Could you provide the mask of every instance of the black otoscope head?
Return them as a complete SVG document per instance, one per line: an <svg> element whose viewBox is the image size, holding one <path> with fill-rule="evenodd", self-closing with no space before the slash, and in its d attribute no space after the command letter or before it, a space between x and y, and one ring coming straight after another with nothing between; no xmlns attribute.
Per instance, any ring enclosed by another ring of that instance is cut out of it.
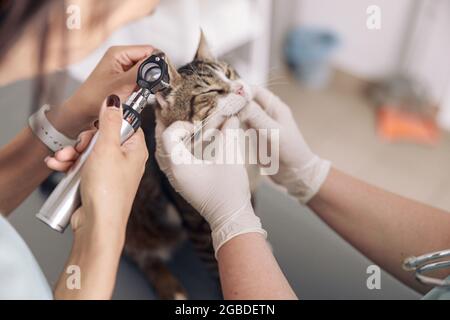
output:
<svg viewBox="0 0 450 320"><path fill-rule="evenodd" d="M160 91L164 89L169 87L170 81L168 70L168 66L165 60L165 57L163 53L157 53L159 54L152 55L141 64L138 71L137 83L140 88L144 88L149 90L153 95Z"/></svg>
<svg viewBox="0 0 450 320"><path fill-rule="evenodd" d="M163 53L159 53L153 55L148 58L139 66L137 80L137 84L142 90L131 95L123 106L123 117L136 131L141 124L140 112L148 105L148 99L150 95L155 95L156 93L169 87L170 80L168 70L168 66L165 60L165 57Z"/></svg>

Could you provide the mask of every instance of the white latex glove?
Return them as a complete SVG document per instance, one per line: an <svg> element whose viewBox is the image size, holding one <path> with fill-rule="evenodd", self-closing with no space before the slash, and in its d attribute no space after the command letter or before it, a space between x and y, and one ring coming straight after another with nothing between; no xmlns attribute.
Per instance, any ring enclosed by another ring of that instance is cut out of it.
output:
<svg viewBox="0 0 450 320"><path fill-rule="evenodd" d="M274 129L279 130L279 168L278 172L270 177L277 183L287 188L288 192L292 195L298 198L301 203L307 203L318 191L328 175L330 168L330 162L320 158L312 152L306 143L296 124L289 107L275 95L266 89L257 87L254 90L254 101L250 102L239 114L240 119L248 124L250 128L259 129ZM271 134L267 135L270 142Z"/></svg>
<svg viewBox="0 0 450 320"><path fill-rule="evenodd" d="M258 232L266 236L266 232L262 229L260 220L254 213L250 200L250 193L248 177L244 164L222 164L210 161L196 159L183 142L185 138L191 136L194 130L193 123L177 121L166 129L161 121L157 120L156 133L157 148L156 153L156 158L161 170L165 173L174 189L182 195L206 220L211 227L213 244L216 255L221 246L234 237L245 233ZM222 135L216 142L223 147L218 150L225 150L230 131L239 128L239 120L234 117L226 121L221 130ZM192 163L195 159L196 163Z"/></svg>

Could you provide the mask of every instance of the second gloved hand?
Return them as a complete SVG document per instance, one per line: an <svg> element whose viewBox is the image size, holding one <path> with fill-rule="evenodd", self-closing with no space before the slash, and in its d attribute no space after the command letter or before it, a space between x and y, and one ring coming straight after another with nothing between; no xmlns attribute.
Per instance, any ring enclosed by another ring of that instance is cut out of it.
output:
<svg viewBox="0 0 450 320"><path fill-rule="evenodd" d="M194 157L183 141L191 137L194 131L194 125L188 122L175 122L166 129L161 122L157 120L156 135L157 145L156 158L162 171L166 174L171 184L205 219L211 227L213 243L216 254L223 244L235 237L244 233L257 232L266 236L266 232L262 229L260 220L254 213L250 200L250 193L247 173L244 165L219 163L215 161L200 160ZM217 144L219 152L227 149L227 144L232 141L228 138L231 131L239 128L239 119L231 118L222 127ZM216 159L220 159L221 155L217 155Z"/></svg>
<svg viewBox="0 0 450 320"><path fill-rule="evenodd" d="M328 175L330 168L330 162L322 159L313 153L305 141L297 126L290 109L287 105L276 96L266 89L262 88L255 88L255 101L253 101L241 111L239 117L248 124L251 128L258 129L277 130L279 133L279 141L276 142L279 146L279 159L274 159L279 161L279 171L271 177L275 182L287 188L288 192L299 199L301 203L306 203L316 194ZM270 134L266 137L271 138Z"/></svg>

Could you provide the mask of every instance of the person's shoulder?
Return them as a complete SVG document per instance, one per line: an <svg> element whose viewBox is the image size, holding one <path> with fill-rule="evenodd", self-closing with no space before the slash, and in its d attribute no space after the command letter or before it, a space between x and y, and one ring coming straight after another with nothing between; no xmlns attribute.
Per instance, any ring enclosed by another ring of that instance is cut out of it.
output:
<svg viewBox="0 0 450 320"><path fill-rule="evenodd" d="M0 215L0 284L0 300L23 299L52 299L52 292L37 262L27 245L14 228L4 216Z"/></svg>
<svg viewBox="0 0 450 320"><path fill-rule="evenodd" d="M450 300L450 287L435 287L422 297L423 300ZM448 278L450 281L450 276Z"/></svg>

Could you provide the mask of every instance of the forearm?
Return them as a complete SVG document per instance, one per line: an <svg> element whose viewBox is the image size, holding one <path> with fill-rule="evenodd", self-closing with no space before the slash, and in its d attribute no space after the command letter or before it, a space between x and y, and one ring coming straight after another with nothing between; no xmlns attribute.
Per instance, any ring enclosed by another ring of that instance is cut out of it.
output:
<svg viewBox="0 0 450 320"><path fill-rule="evenodd" d="M219 249L218 256L219 269L223 293L225 299L297 299L297 298L282 272L263 236L258 233L246 233L230 240Z"/></svg>
<svg viewBox="0 0 450 320"><path fill-rule="evenodd" d="M405 198L372 186L349 176L333 168L328 177L318 193L308 204L311 209L317 213L320 218L356 248L381 267L408 285L422 291L427 288L418 284L411 272L407 272L402 269L403 260L412 255L420 255L427 252L441 250L450 247L450 215L446 212Z"/></svg>
<svg viewBox="0 0 450 320"><path fill-rule="evenodd" d="M56 285L54 295L56 299L110 299L114 289L119 261L124 243L124 230L114 234L111 228L99 227L89 225L78 230L74 234L74 240L71 253L64 269ZM75 286L74 277L79 276L75 281L79 281L80 287ZM79 271L79 274L75 274L73 266Z"/></svg>
<svg viewBox="0 0 450 320"><path fill-rule="evenodd" d="M51 172L45 164L44 159L50 154L50 150L33 134L31 130L27 127L20 132L11 142L0 150L0 212L3 214L8 214L18 206Z"/></svg>
<svg viewBox="0 0 450 320"><path fill-rule="evenodd" d="M0 212L3 214L8 214L13 210L36 189L51 172L45 164L44 159L53 153L34 134L29 127L26 127L9 143L0 150ZM87 128L92 119L85 118L76 106L70 103L70 99L60 108L55 108L47 113L48 118L55 128L72 138L76 137L78 133Z"/></svg>

